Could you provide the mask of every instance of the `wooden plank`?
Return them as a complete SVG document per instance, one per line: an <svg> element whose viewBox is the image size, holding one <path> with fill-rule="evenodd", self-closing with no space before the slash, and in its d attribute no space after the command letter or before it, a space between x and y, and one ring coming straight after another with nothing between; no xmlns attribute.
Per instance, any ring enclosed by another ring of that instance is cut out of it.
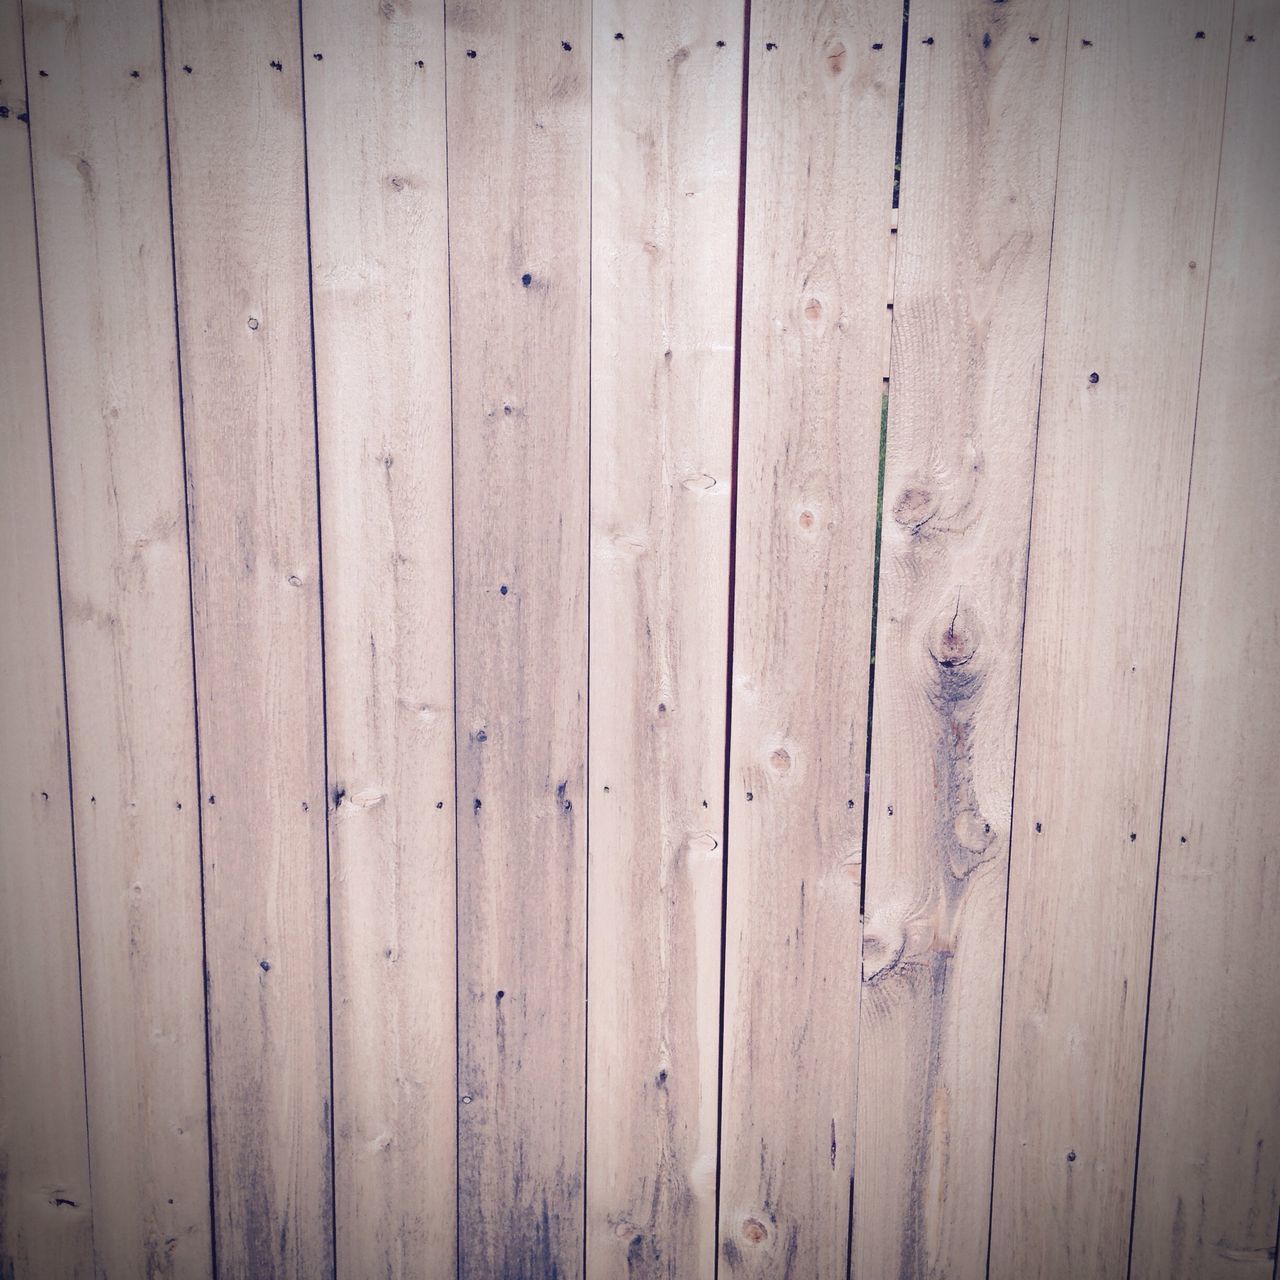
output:
<svg viewBox="0 0 1280 1280"><path fill-rule="evenodd" d="M884 347L889 316L884 295L891 211L901 19L899 4L766 0L751 11L731 751L729 802L720 1238L721 1276L843 1275L846 1271L859 987L859 897L872 582Z"/></svg>
<svg viewBox="0 0 1280 1280"><path fill-rule="evenodd" d="M204 838L216 1247L221 1272L315 1278L333 1269L326 904L326 815L318 547L298 10L284 0L238 0L212 8L197 0L174 0L165 10L178 294L188 460Z"/></svg>
<svg viewBox="0 0 1280 1280"><path fill-rule="evenodd" d="M456 1040L454 780L448 251L442 6L420 2L355 10L344 0L304 0L303 13L315 316L321 510L323 531L329 770L332 789L346 793L331 822L337 1246L340 1275L454 1277L456 1270Z"/></svg>
<svg viewBox="0 0 1280 1280"><path fill-rule="evenodd" d="M993 8L989 0L922 0L910 14L888 420L867 852L853 1238L856 1276L981 1276L986 1264L1009 826L1026 561L1066 34L1066 8L1049 0Z"/></svg>
<svg viewBox="0 0 1280 1280"><path fill-rule="evenodd" d="M592 146L592 350L591 805L589 931L587 1270L590 1276L706 1277L714 1274L725 709L743 37L742 0L718 0L691 8L676 1L608 0L595 8Z"/></svg>
<svg viewBox="0 0 1280 1280"><path fill-rule="evenodd" d="M1273 495L1280 486L1280 388L1273 373L1280 342L1280 241L1276 213L1280 200L1280 9L1273 0L1241 0L1234 12L1221 172L1218 190L1181 601L1163 825L1131 1275L1147 1279L1272 1276L1280 1195L1280 942L1275 923L1280 911L1280 795L1276 787L1280 693L1274 676L1280 665L1280 584L1275 571L1280 525Z"/></svg>
<svg viewBox="0 0 1280 1280"><path fill-rule="evenodd" d="M160 21L157 7L142 0L106 6L70 0L25 6L27 57L33 69L33 138L63 602L75 808L90 1156L94 1177L94 1237L98 1271L110 1275L204 1276L212 1273L198 802L183 453L174 316Z"/></svg>
<svg viewBox="0 0 1280 1280"><path fill-rule="evenodd" d="M1230 15L1225 7L1200 0L1132 0L1122 5L1082 0L1071 11L1027 603L1010 879L990 1276L1121 1276L1125 1273L1132 1198L1144 1014L1177 595L1225 84Z"/></svg>
<svg viewBox="0 0 1280 1280"><path fill-rule="evenodd" d="M590 7L586 0L547 0L527 7L482 0L446 9L454 421L459 977L459 1263L462 1277L554 1275L570 1280L582 1273L585 1097L585 824L588 490Z"/></svg>
<svg viewBox="0 0 1280 1280"><path fill-rule="evenodd" d="M38 275L20 10L17 0L0 2L0 223L6 228L0 258L0 427L6 444L0 474L0 677L0 957L0 1191L0 1274L16 1279L39 1276L89 1277L94 1274L77 947L74 872L58 591Z"/></svg>

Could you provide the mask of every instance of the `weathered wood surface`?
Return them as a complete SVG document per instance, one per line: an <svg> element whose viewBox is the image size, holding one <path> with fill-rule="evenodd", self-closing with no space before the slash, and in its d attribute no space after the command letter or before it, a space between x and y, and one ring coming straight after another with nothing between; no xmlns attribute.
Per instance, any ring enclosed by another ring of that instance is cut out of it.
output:
<svg viewBox="0 0 1280 1280"><path fill-rule="evenodd" d="M722 1276L843 1275L847 1263L859 988L859 896L871 605L889 241L901 10L893 5L769 1L751 6L732 710L730 759L719 1244Z"/></svg>
<svg viewBox="0 0 1280 1280"><path fill-rule="evenodd" d="M609 0L594 12L592 243L591 623L587 1273L594 1277L712 1277L714 1270L725 709L743 37L741 0L695 5Z"/></svg>
<svg viewBox="0 0 1280 1280"><path fill-rule="evenodd" d="M443 10L437 3L354 9L343 0L305 0L303 19L315 321L320 502L326 587L324 605L330 790L344 793L331 818L336 1233L339 1274L442 1278L456 1274L456 1091L452 536L447 213Z"/></svg>
<svg viewBox="0 0 1280 1280"><path fill-rule="evenodd" d="M55 543L39 285L19 0L3 0L0 13L0 281L0 425L6 449L0 472L0 722L0 1275L7 1277L63 1276L81 1280L94 1275L77 948L74 864Z"/></svg>
<svg viewBox="0 0 1280 1280"><path fill-rule="evenodd" d="M1065 8L1052 2L994 8L989 0L927 0L911 7L894 291L867 848L853 1241L855 1275L981 1276L986 1263L1008 845L1025 576L1067 21Z"/></svg>
<svg viewBox="0 0 1280 1280"><path fill-rule="evenodd" d="M1178 591L1226 77L1230 13L1200 0L1133 0L1124 6L1083 0L1071 9L1028 585L1011 854L990 1270L992 1279L1086 1275L1100 1279L1125 1275L1132 1202L1145 1008Z"/></svg>
<svg viewBox="0 0 1280 1280"><path fill-rule="evenodd" d="M212 1271L198 793L183 449L175 326L160 15L155 5L131 0L111 5L47 0L24 6L27 55L33 71L32 131L63 604L77 857L90 1157L94 1189L94 1245L99 1274L204 1277Z"/></svg>
<svg viewBox="0 0 1280 1280"><path fill-rule="evenodd" d="M459 1263L467 1280L499 1275L581 1276L584 1252L586 789L591 8L582 0L552 0L528 7L485 1L446 11L455 486L456 722L458 798Z"/></svg>
<svg viewBox="0 0 1280 1280"><path fill-rule="evenodd" d="M1165 789L1131 1275L1142 1280L1184 1280L1274 1275L1280 1187L1280 939L1276 923L1280 910L1280 802L1275 766L1280 750L1280 579L1276 571L1280 524L1274 497L1280 485L1280 398L1274 367L1280 344L1280 133L1280 10L1272 0L1240 0L1232 27L1227 103L1198 403Z"/></svg>
<svg viewBox="0 0 1280 1280"><path fill-rule="evenodd" d="M301 74L297 6L281 0L241 0L211 8L197 0L170 0L165 9L177 287L187 446L205 877L215 1230L220 1273L311 1280L333 1268L326 812L320 589Z"/></svg>

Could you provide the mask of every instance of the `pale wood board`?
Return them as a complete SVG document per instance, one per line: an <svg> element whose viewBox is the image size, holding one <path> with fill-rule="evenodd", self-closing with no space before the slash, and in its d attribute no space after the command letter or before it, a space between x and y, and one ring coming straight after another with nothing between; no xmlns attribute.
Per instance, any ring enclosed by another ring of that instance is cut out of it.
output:
<svg viewBox="0 0 1280 1280"><path fill-rule="evenodd" d="M198 800L182 430L180 421L159 11L153 3L125 0L110 7L76 0L53 0L23 6L33 90L33 143L64 618L75 820L96 1266L105 1275L208 1276L212 1271Z"/></svg>
<svg viewBox="0 0 1280 1280"><path fill-rule="evenodd" d="M550 1274L570 1280L582 1273L585 1098L585 881L588 499L588 358L591 28L586 0L550 0L530 7L484 0L446 8L454 423L459 975L459 1262L463 1278Z"/></svg>
<svg viewBox="0 0 1280 1280"><path fill-rule="evenodd" d="M884 348L889 318L886 302L901 22L900 4L767 0L751 9L731 749L729 798L723 1102L719 1239L722 1276L844 1275L847 1261L859 988L859 897L872 587Z"/></svg>
<svg viewBox="0 0 1280 1280"><path fill-rule="evenodd" d="M1123 5L1081 0L1071 10L1027 602L1011 852L990 1277L1124 1276L1129 1238L1144 1023L1174 630L1226 76L1230 11L1203 0L1131 0Z"/></svg>
<svg viewBox="0 0 1280 1280"><path fill-rule="evenodd" d="M456 1065L455 885L449 322L443 10L439 2L353 9L345 0L304 0L303 23L315 316L320 499L323 534L329 770L332 791L345 793L331 824L337 1269L344 1276L442 1277L455 1275Z"/></svg>
<svg viewBox="0 0 1280 1280"><path fill-rule="evenodd" d="M1280 1190L1280 964L1280 789L1277 784L1280 646L1280 520L1274 498L1280 486L1280 394L1274 370L1280 346L1280 132L1280 8L1271 0L1237 0L1232 31L1224 146L1215 223L1179 622L1160 866L1131 1274L1141 1280L1188 1280L1273 1275Z"/></svg>
<svg viewBox="0 0 1280 1280"><path fill-rule="evenodd" d="M216 1240L220 1272L310 1279L333 1268L324 763L320 598L298 9L284 0L238 0L211 8L197 0L171 0L165 11L178 295L188 465L204 842Z"/></svg>
<svg viewBox="0 0 1280 1280"><path fill-rule="evenodd" d="M1067 22L1066 8L1053 0L994 7L989 0L921 0L910 12L893 313L867 846L853 1242L855 1276L981 1276L986 1262L999 1023L1003 926L1024 589Z"/></svg>
<svg viewBox="0 0 1280 1280"><path fill-rule="evenodd" d="M594 12L592 219L592 519L588 1090L587 1273L594 1277L712 1277L714 1270L725 709L743 37L742 0L714 0L691 8L677 1L604 0Z"/></svg>
<svg viewBox="0 0 1280 1280"><path fill-rule="evenodd" d="M0 478L0 673L0 916L0 1275L87 1278L94 1274L78 969L74 873L57 574L38 276L20 13L18 0L0 2L0 223L5 229L0 249L0 425L6 447Z"/></svg>

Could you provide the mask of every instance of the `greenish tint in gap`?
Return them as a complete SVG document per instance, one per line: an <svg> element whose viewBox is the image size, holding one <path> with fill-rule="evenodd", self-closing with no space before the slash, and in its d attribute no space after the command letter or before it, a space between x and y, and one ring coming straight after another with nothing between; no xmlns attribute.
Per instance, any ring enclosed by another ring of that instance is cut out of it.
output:
<svg viewBox="0 0 1280 1280"><path fill-rule="evenodd" d="M889 397L887 392L882 394L878 466L871 619L868 698L866 724L866 750L864 774L864 803L861 857L859 917L865 917L866 879L866 861L869 826L869 800L875 672L884 488Z"/></svg>

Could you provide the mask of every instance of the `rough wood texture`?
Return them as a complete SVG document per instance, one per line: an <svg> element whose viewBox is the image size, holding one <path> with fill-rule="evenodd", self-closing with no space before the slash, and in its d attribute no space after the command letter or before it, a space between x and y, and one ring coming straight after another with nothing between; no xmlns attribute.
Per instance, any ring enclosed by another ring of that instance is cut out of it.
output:
<svg viewBox="0 0 1280 1280"><path fill-rule="evenodd" d="M731 754L720 1220L721 1276L843 1275L846 1269L859 985L859 894L870 621L888 256L901 6L767 0L751 10Z"/></svg>
<svg viewBox="0 0 1280 1280"><path fill-rule="evenodd" d="M1230 13L1203 0L1135 0L1123 6L1083 0L1071 12L1028 590L1010 878L990 1277L1124 1276L1131 1210L1145 1003L1177 597L1224 97Z"/></svg>
<svg viewBox="0 0 1280 1280"><path fill-rule="evenodd" d="M204 840L216 1237L220 1271L311 1280L333 1268L324 763L319 577L298 10L285 0L237 0L211 9L200 0L171 0L165 9L181 349L186 415Z"/></svg>
<svg viewBox="0 0 1280 1280"><path fill-rule="evenodd" d="M1008 842L1025 574L1066 33L1066 8L1052 1L994 7L989 0L924 0L911 7L893 315L867 852L853 1242L855 1275L864 1276L981 1276L986 1263Z"/></svg>
<svg viewBox="0 0 1280 1280"><path fill-rule="evenodd" d="M590 19L586 0L553 0L526 6L485 0L446 12L454 414L459 976L459 1272L469 1280L498 1275L581 1276L583 1260L588 472Z"/></svg>
<svg viewBox="0 0 1280 1280"><path fill-rule="evenodd" d="M1280 10L1273 0L1242 0L1235 8L1221 174L1218 189L1180 610L1162 839L1131 1275L1142 1280L1200 1280L1273 1276L1280 1186L1280 947L1275 921L1280 914L1280 799L1275 776L1280 718L1280 580L1275 573L1280 521L1274 497L1280 486L1280 391L1274 369L1280 342L1280 223Z"/></svg>
<svg viewBox="0 0 1280 1280"><path fill-rule="evenodd" d="M94 1242L98 1272L107 1275L206 1276L212 1269L198 802L183 453L179 401L159 13L154 3L97 4L63 0L25 6L27 56L34 70L32 124L64 618L75 806L90 1152L94 1186Z"/></svg>
<svg viewBox="0 0 1280 1280"><path fill-rule="evenodd" d="M0 928L0 1275L18 1280L39 1276L87 1278L94 1274L77 953L74 874L57 575L41 330L41 318L20 18L18 0L3 0L0 11L0 250L0 424L6 450L0 470L0 657Z"/></svg>
<svg viewBox="0 0 1280 1280"><path fill-rule="evenodd" d="M742 0L695 5L607 0L594 11L592 357L591 793L589 939L587 1272L594 1277L711 1278L715 1260L715 1197L728 581L743 42Z"/></svg>
<svg viewBox="0 0 1280 1280"><path fill-rule="evenodd" d="M318 437L323 535L329 766L332 791L345 793L332 819L333 1015L338 1270L344 1276L444 1277L456 1274L456 1117L454 789L449 322L443 11L438 2L354 9L344 0L305 0L303 20L316 340Z"/></svg>

